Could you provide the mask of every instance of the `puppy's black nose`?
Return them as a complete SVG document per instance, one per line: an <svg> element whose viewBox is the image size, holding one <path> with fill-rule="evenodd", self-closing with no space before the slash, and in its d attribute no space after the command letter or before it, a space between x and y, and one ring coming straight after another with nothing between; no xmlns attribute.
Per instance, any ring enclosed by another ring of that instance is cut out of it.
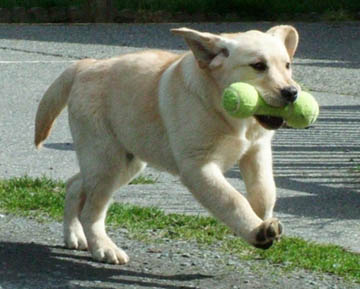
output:
<svg viewBox="0 0 360 289"><path fill-rule="evenodd" d="M292 86L288 86L280 90L281 93L281 96L288 102L292 103L296 100L298 95L298 91L296 87Z"/></svg>

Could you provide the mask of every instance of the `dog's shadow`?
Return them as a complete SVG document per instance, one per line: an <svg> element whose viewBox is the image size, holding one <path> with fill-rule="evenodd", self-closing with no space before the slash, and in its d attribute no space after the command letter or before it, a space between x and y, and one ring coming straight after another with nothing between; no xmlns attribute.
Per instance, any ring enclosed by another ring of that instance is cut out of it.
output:
<svg viewBox="0 0 360 289"><path fill-rule="evenodd" d="M94 282L106 284L106 288L122 288L133 285L148 288L182 289L193 288L192 286L178 285L185 281L198 280L213 277L196 273L168 275L164 274L156 274L143 272L137 268L132 270L127 266L110 265L94 262L89 256L87 252L76 252L68 250L58 246L50 247L45 245L34 243L22 243L0 242L0 279L4 285L8 284L19 288L23 286L41 288L51 288L61 286L61 288L94 288L89 284ZM174 284L169 284L171 280Z"/></svg>
<svg viewBox="0 0 360 289"><path fill-rule="evenodd" d="M43 146L48 149L51 149L65 151L74 151L74 147L72 143L67 142L65 143L44 143Z"/></svg>

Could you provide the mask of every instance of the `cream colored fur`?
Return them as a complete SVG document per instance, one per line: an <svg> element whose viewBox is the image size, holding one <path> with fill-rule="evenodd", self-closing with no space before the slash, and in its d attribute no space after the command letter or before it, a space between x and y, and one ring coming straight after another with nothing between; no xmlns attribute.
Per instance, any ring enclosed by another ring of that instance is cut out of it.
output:
<svg viewBox="0 0 360 289"><path fill-rule="evenodd" d="M47 137L54 121L64 107L68 106L70 127L81 171L68 181L64 220L64 239L68 248L89 249L96 260L112 263L126 263L129 259L125 252L116 246L106 234L104 221L112 192L120 186L129 183L148 163L158 168L180 176L183 183L203 206L248 242L258 247L267 248L282 234L282 228L278 220L272 217L276 197L272 169L271 140L274 132L262 127L254 118L236 119L226 114L221 106L221 96L224 88L234 82L242 81L254 85L271 105L280 106L286 104L279 91L284 87L291 85L298 87L291 77L291 70L287 64L291 62L298 43L298 34L292 26L275 26L267 32L251 31L244 33L216 35L184 28L171 30L175 34L183 36L192 51L181 55L155 50L146 51L103 60L86 59L75 63L62 73L49 88L40 102L36 117L35 143L38 147ZM246 197L230 185L223 174L238 161L247 190ZM268 68L264 71L257 71L250 65L262 61Z"/></svg>

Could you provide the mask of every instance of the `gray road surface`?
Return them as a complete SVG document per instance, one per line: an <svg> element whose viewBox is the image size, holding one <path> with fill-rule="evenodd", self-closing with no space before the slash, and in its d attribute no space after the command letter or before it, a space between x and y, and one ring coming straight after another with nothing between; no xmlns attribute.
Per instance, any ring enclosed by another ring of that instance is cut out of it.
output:
<svg viewBox="0 0 360 289"><path fill-rule="evenodd" d="M321 106L319 120L312 128L305 130L282 129L278 131L273 143L274 153L274 166L278 195L276 214L285 225L286 233L319 242L331 242L360 253L360 172L356 170L360 164L360 136L359 132L360 110L360 23L331 24L309 23L294 23L300 34L300 43L293 67L295 78L303 85L313 91ZM0 142L2 146L0 152L0 177L7 177L24 175L39 176L44 175L65 180L78 171L65 111L58 120L52 134L41 151L36 151L32 144L33 139L34 117L39 100L47 87L72 61L87 57L101 58L146 48L161 48L180 51L186 48L182 39L171 35L168 29L180 26L175 24L130 25L23 25L0 25ZM143 173L157 179L157 185L126 186L116 193L115 200L143 205L156 205L170 212L206 214L182 185L176 177L149 168ZM188 24L187 26L213 32L238 31L254 29L266 30L272 23L226 23L220 24ZM230 182L244 192L238 169L235 167L226 174Z"/></svg>

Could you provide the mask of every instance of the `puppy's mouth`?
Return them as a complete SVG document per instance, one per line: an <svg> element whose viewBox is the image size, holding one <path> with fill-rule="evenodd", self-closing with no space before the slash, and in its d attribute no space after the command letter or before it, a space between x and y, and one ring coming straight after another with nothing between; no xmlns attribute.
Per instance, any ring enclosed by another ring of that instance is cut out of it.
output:
<svg viewBox="0 0 360 289"><path fill-rule="evenodd" d="M283 125L284 121L282 118L278 117L269 116L261 115L255 115L256 120L265 128L271 130L275 130L279 128Z"/></svg>

